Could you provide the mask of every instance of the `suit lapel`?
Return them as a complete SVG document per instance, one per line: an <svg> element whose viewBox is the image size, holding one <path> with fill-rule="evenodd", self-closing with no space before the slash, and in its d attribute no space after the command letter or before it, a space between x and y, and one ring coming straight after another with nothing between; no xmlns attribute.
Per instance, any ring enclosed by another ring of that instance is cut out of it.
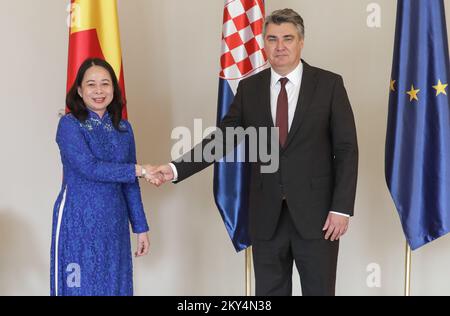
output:
<svg viewBox="0 0 450 316"><path fill-rule="evenodd" d="M290 130L288 136L284 150L288 147L302 123L313 98L317 82L316 75L312 67L309 66L306 62L302 61L303 63L303 72L300 92L298 101L292 125Z"/></svg>
<svg viewBox="0 0 450 316"><path fill-rule="evenodd" d="M274 127L274 123L272 117L270 100L271 98L270 92L271 76L271 72L270 68L269 68L260 73L261 75L262 84L262 88L259 94L260 95L260 99L259 104L261 105L264 112L265 120L265 126L272 127Z"/></svg>

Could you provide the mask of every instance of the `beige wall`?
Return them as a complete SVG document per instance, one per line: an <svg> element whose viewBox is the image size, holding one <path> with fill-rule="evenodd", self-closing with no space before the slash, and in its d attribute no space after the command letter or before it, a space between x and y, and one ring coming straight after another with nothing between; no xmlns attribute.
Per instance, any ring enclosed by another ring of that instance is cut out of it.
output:
<svg viewBox="0 0 450 316"><path fill-rule="evenodd" d="M0 0L0 46L0 84L3 116L0 137L0 295L47 295L49 291L49 255L52 209L61 181L61 167L58 150L54 140L59 110L64 107L68 31L66 27L66 6L69 0L15 1ZM355 217L351 221L351 229L342 241L339 261L337 295L402 295L404 242L399 220L384 183L384 144L388 95L388 83L391 68L396 4L391 0L267 0L267 12L283 7L292 7L301 13L305 19L307 35L304 58L311 64L343 74L356 117L360 150L360 168ZM130 120L134 126L138 147L138 158L140 162L163 163L170 159L171 129L180 125L192 127L194 118L203 118L205 125L214 125L216 114L218 64L223 0L119 0L123 52ZM160 190L143 185L143 197L151 227L152 248L149 257L135 261L135 291L137 295L242 295L244 287L244 254L235 254L212 198L212 168L178 185L168 185ZM413 254L413 294L450 294L448 264L450 260L450 238L445 236ZM366 6L373 1L382 7L382 28L371 29L366 26ZM381 288L370 288L366 285L367 267L372 262L381 266ZM449 17L450 0L445 0ZM295 283L295 294L300 293L299 286Z"/></svg>

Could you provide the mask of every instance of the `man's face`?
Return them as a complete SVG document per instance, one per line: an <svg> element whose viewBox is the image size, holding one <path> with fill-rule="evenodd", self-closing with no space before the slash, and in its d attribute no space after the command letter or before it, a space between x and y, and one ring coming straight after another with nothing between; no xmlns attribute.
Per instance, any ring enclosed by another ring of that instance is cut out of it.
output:
<svg viewBox="0 0 450 316"><path fill-rule="evenodd" d="M273 69L280 75L285 76L294 70L300 62L301 54L304 44L303 38L300 38L298 31L294 24L290 23L283 23L279 25L269 23L266 29L266 34L264 40L266 52L270 63Z"/></svg>

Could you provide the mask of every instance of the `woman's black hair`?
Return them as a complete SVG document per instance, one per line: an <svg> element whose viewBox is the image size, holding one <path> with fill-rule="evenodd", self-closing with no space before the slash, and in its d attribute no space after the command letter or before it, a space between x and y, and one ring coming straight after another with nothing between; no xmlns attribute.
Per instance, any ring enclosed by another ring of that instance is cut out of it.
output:
<svg viewBox="0 0 450 316"><path fill-rule="evenodd" d="M122 118L123 100L121 91L118 82L117 77L111 65L107 61L97 58L90 58L83 62L78 71L76 79L73 85L67 94L66 99L66 103L69 110L79 121L84 122L88 117L89 113L87 108L82 99L78 93L78 88L81 87L83 79L87 70L94 66L100 66L107 70L111 76L113 88L114 89L112 102L107 106L107 111L110 115L113 125L115 129L121 131L119 123L120 124Z"/></svg>

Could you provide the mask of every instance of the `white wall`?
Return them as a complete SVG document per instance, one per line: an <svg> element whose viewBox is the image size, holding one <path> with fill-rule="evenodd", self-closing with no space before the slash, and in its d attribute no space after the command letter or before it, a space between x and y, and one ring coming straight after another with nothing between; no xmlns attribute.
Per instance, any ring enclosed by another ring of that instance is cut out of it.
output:
<svg viewBox="0 0 450 316"><path fill-rule="evenodd" d="M0 295L47 295L49 291L49 255L52 209L61 181L61 166L54 138L58 119L57 112L64 107L68 31L66 24L68 0L14 1L0 0L0 70L0 91L3 116L0 127ZM267 12L284 7L296 9L305 19L307 36L304 57L310 64L343 74L356 117L360 150L360 165L355 217L351 221L350 232L342 239L338 271L337 295L401 295L403 287L404 240L399 221L384 181L384 145L390 73L391 68L396 6L393 0L267 0ZM216 113L222 11L223 0L118 0L126 85L129 104L129 117L135 129L139 162L166 163L170 158L172 128L183 125L192 128L194 118L203 118L205 125L214 125ZM157 189L143 184L142 192L151 227L152 246L150 255L135 262L135 291L137 295L242 295L244 290L244 254L235 254L212 198L212 168L178 185L170 185ZM412 294L450 294L447 268L450 261L450 238L446 236L413 253ZM382 28L372 30L366 26L366 6L372 2L380 3L382 10ZM382 279L380 288L370 288L366 286L367 266L370 262L381 265ZM445 0L449 17L450 0ZM297 282L294 291L300 293Z"/></svg>

